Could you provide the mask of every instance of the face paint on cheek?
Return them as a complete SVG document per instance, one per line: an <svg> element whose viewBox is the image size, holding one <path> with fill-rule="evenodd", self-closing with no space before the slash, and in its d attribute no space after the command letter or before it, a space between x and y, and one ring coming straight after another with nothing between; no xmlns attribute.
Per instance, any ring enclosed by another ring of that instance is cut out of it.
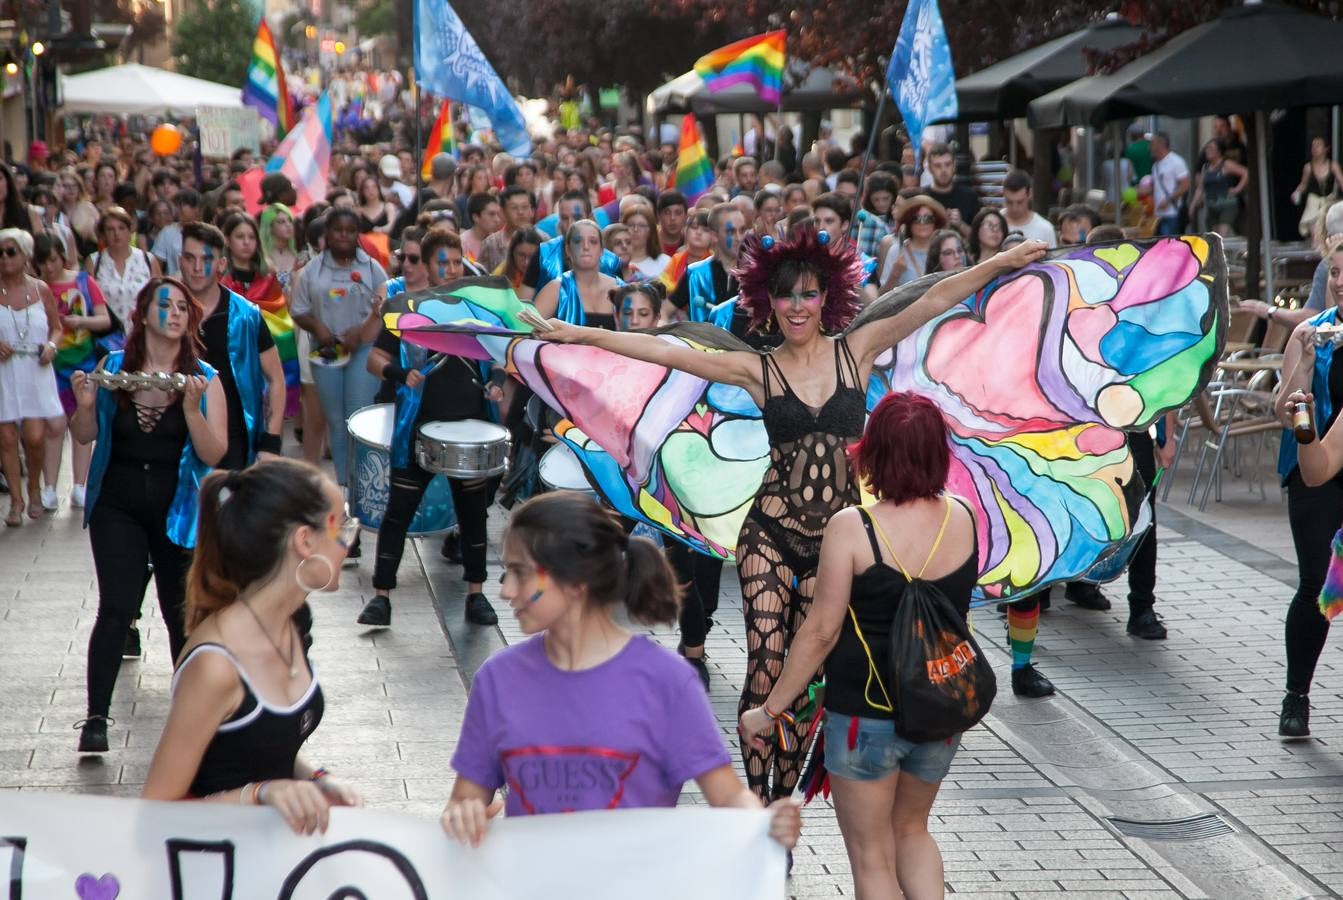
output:
<svg viewBox="0 0 1343 900"><path fill-rule="evenodd" d="M538 571L537 581L537 585L536 589L529 599L529 604L534 604L539 601L548 586L546 574L542 571Z"/></svg>
<svg viewBox="0 0 1343 900"><path fill-rule="evenodd" d="M170 288L165 285L160 287L157 293L157 301L158 317L160 328L166 330L171 303Z"/></svg>
<svg viewBox="0 0 1343 900"><path fill-rule="evenodd" d="M207 251L203 256L202 268L203 276L207 278L212 277L213 272L214 254Z"/></svg>
<svg viewBox="0 0 1343 900"><path fill-rule="evenodd" d="M724 239L725 249L731 250L734 244L736 228L731 222L725 224L725 237Z"/></svg>
<svg viewBox="0 0 1343 900"><path fill-rule="evenodd" d="M446 279L448 275L448 266L449 258L446 250L440 250L436 257L438 276L441 279Z"/></svg>
<svg viewBox="0 0 1343 900"><path fill-rule="evenodd" d="M627 296L622 305L621 311L622 327L626 330L630 330L633 312L633 299Z"/></svg>

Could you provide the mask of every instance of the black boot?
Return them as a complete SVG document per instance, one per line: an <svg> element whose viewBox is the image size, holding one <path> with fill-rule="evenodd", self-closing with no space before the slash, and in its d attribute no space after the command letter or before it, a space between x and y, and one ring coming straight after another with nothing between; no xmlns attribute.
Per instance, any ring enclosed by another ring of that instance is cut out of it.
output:
<svg viewBox="0 0 1343 900"><path fill-rule="evenodd" d="M108 725L112 720L105 716L91 716L76 724L81 730L78 747L78 753L105 753L109 751L109 744L107 731Z"/></svg>
<svg viewBox="0 0 1343 900"><path fill-rule="evenodd" d="M1279 736L1293 738L1304 738L1310 736L1309 725L1309 714L1310 706L1307 694L1288 691L1285 695L1280 716L1279 727Z"/></svg>
<svg viewBox="0 0 1343 900"><path fill-rule="evenodd" d="M1065 598L1070 602L1085 609L1100 611L1107 611L1111 609L1111 602L1102 592L1097 585L1085 582L1072 582L1065 587Z"/></svg>
<svg viewBox="0 0 1343 900"><path fill-rule="evenodd" d="M382 595L376 595L367 602L357 619L357 624L381 628L390 627L391 621L391 607L389 598Z"/></svg>
<svg viewBox="0 0 1343 900"><path fill-rule="evenodd" d="M1033 664L1028 664L1021 668L1014 668L1011 673L1012 688L1014 695L1031 698L1040 698L1055 694L1055 688L1050 680L1035 668Z"/></svg>

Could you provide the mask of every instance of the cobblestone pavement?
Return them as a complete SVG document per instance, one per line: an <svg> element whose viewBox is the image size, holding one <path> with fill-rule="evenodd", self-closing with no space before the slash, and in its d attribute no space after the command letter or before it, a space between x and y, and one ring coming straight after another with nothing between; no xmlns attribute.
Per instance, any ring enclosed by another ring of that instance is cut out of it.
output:
<svg viewBox="0 0 1343 900"><path fill-rule="evenodd" d="M976 897L1343 897L1343 662L1337 641L1327 647L1317 675L1311 741L1284 745L1275 736L1282 681L1281 619L1295 580L1291 561L1252 545L1253 527L1218 528L1217 512L1199 516L1184 506L1178 483L1170 506L1162 507L1158 606L1172 632L1167 642L1142 642L1124 636L1123 588L1109 588L1116 611L1101 614L1072 607L1059 597L1044 616L1035 659L1061 690L1053 700L1018 701L1009 693L1003 619L991 610L977 611L974 622L999 672L1002 691L988 720L968 735L933 811L950 893ZM371 593L371 540L362 567L344 572L340 592L317 599L314 660L327 695L327 712L307 751L310 758L356 779L370 804L435 817L451 787L450 760L471 675L488 653L519 636L509 617L495 630L464 625L462 585L430 540L420 540L402 563L392 630L371 633L353 624L363 598ZM0 789L137 794L166 712L170 661L151 595L145 605L146 659L124 663L113 704L112 754L80 760L72 724L84 714L84 655L97 598L88 543L74 510L0 532L0 676L8 687L0 701ZM831 807L821 802L808 807L789 895L797 897L851 896L849 866ZM729 575L717 625L709 635L711 698L726 738L733 742L737 695L746 663L738 593ZM1195 841L1126 835L1156 823L1211 815L1222 834ZM1286 521L1270 481L1267 501L1254 496L1251 511L1279 538ZM1228 484L1228 503L1244 504L1244 487ZM491 518L496 546L504 515L497 509ZM654 636L673 646L676 634L663 629Z"/></svg>

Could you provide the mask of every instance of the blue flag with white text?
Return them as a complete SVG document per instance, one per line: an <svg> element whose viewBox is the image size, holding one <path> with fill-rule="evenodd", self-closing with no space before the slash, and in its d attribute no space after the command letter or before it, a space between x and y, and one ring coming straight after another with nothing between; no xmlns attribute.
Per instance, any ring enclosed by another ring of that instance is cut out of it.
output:
<svg viewBox="0 0 1343 900"><path fill-rule="evenodd" d="M955 118L958 114L954 69L944 27L937 0L909 0L886 76L887 86L901 113L906 129L917 155L925 126L928 122Z"/></svg>
<svg viewBox="0 0 1343 900"><path fill-rule="evenodd" d="M511 156L527 156L531 150L531 143L522 111L447 0L416 0L415 47L415 74L423 90L444 98L478 107L486 113L501 144Z"/></svg>

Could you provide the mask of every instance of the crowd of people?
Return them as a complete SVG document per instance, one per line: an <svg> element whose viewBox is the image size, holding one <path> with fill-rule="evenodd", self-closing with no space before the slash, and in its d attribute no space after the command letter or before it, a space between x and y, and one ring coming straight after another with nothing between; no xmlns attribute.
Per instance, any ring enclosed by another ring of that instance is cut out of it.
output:
<svg viewBox="0 0 1343 900"><path fill-rule="evenodd" d="M712 806L772 807L775 838L791 848L801 825L792 797L808 750L806 682L824 664L828 682L825 758L860 897L939 896L943 877L926 821L958 740L910 742L892 731L893 712L872 693L870 671L885 672L894 602L904 588L927 577L965 618L977 559L971 513L945 490L947 437L937 407L913 395L892 395L868 418L865 390L875 359L933 316L1052 247L1122 238L1087 205L1065 207L1052 222L1036 211L1030 177L1018 170L1004 177L1001 205L986 203L958 178L952 146L927 145L919 173L903 158L861 170L860 157L828 140L789 160L724 157L711 190L692 201L676 188L674 147L648 145L632 134L559 127L526 158L512 158L483 140L417 164L405 118L368 130L357 115L338 138L325 199L298 211L293 184L269 173L250 207L239 181L253 163L244 153L224 165L157 156L131 134L51 156L35 145L27 167L0 167L0 454L12 529L54 511L68 434L73 486L66 500L87 523L101 598L88 650L88 716L78 724L81 752L108 753L111 697L121 659L140 655L139 608L152 578L175 662L173 706L145 785L145 797L271 804L300 832L324 828L328 806L360 803L356 790L298 754L321 718L323 695L308 665L313 594L338 588L342 567L360 564L360 523L347 512L355 450L345 423L361 408L388 402L394 410L387 508L376 538L372 595L357 621L385 629L410 524L434 476L410 449L423 423L496 420L512 433L515 463L552 440L530 394L496 368L459 358L434 367L382 324L389 299L475 276L499 276L552 323L545 339L588 344L742 388L764 413L771 466L736 547L749 654L739 709L747 786L739 782L708 705L705 642L717 608L722 561L632 536L588 498L515 482L497 602L487 592L486 520L500 487L498 478L448 478L458 529L443 540L442 554L462 566L468 623L491 627L503 602L533 638L495 656L476 676L453 766L459 777L442 819L448 834L474 844L503 805L507 748L520 744L620 746L653 762L626 785L623 805L673 806L684 781L696 780ZM1308 332L1329 320L1343 284L1332 238L1320 304L1293 344L1317 377L1295 382L1320 409L1326 460L1312 447L1285 476L1296 522L1321 524L1299 539L1303 595L1318 596L1329 554L1322 538L1343 522L1334 473L1343 463L1330 427L1343 400ZM1308 734L1306 694L1327 626L1310 618L1293 602L1283 734ZM1007 604L1014 693L1029 698L1055 691L1031 659L1044 595ZM1229 201L1245 189L1246 169L1212 141L1193 192L1215 226L1232 222ZM1129 570L1129 634L1144 640L1168 636L1155 607L1155 528ZM1158 233L1179 232L1172 210L1191 186L1160 133L1148 143ZM637 332L676 321L711 322L751 349L703 355ZM932 273L952 273L906 311L835 337L876 297ZM610 612L621 603L636 622L679 622L683 662L621 626ZM1144 478L1171 462L1173 418L1156 441L1135 433L1129 442ZM599 807L611 799L579 793L553 809L510 791L510 815ZM1079 607L1109 609L1097 587L1076 584L1065 595ZM1307 166L1301 191L1324 192L1323 156ZM116 376L172 375L115 391ZM859 512L859 480L868 483L879 502ZM584 709L570 709L579 678Z"/></svg>

